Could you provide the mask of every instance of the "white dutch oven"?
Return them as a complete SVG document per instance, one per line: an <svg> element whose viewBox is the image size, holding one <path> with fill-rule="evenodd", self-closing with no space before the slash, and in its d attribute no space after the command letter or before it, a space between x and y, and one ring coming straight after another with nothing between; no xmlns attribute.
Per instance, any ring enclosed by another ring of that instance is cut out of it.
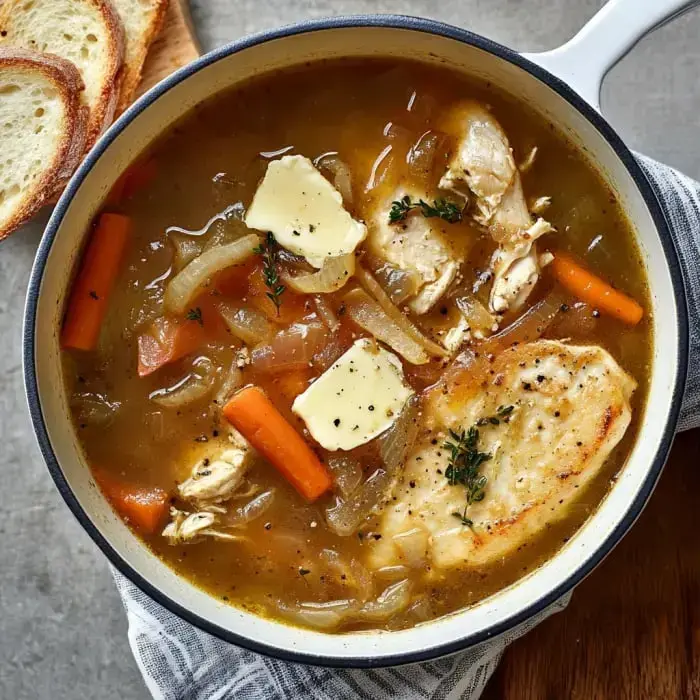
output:
<svg viewBox="0 0 700 700"><path fill-rule="evenodd" d="M243 39L208 54L165 80L135 103L98 142L71 181L55 209L40 246L30 282L25 319L24 368L29 407L41 450L62 496L92 538L119 570L165 607L203 629L239 645L285 659L337 666L378 666L412 662L441 656L478 644L534 615L580 582L616 544L638 516L657 481L671 444L679 410L687 362L687 321L684 292L678 261L662 212L646 180L627 148L597 111L600 83L605 73L643 34L698 2L675 0L612 0L575 38L558 50L525 57L481 37L444 24L410 17L370 15L313 21ZM286 626L227 606L180 578L142 545L110 508L93 481L71 424L66 393L62 382L58 332L71 272L90 222L107 190L139 152L196 104L253 76L312 60L344 56L407 56L488 80L543 113L587 153L620 200L636 230L651 288L655 344L648 404L636 444L620 477L598 510L559 553L539 569L507 589L470 608L416 628L397 632L330 635Z"/></svg>

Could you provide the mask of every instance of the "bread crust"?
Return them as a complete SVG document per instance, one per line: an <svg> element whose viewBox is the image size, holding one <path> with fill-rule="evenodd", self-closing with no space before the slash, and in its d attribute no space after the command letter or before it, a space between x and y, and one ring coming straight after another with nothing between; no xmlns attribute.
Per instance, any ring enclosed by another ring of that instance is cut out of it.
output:
<svg viewBox="0 0 700 700"><path fill-rule="evenodd" d="M90 148L104 130L113 120L120 91L125 48L125 32L120 18L111 0L78 0L82 3L94 7L101 16L106 27L109 41L107 62L103 69L104 76L98 101L90 110L87 126L87 137L86 148ZM3 36L12 32L13 18L22 13L22 0L5 0L0 7L0 27L4 32Z"/></svg>
<svg viewBox="0 0 700 700"><path fill-rule="evenodd" d="M119 116L132 102L136 90L141 81L143 67L150 47L162 29L170 0L155 0L152 20L143 38L142 49L133 62L125 62L123 69L123 78L115 116Z"/></svg>
<svg viewBox="0 0 700 700"><path fill-rule="evenodd" d="M0 230L0 240L6 237L34 215L42 206L50 202L63 187L72 174L84 155L87 135L88 108L82 105L81 98L84 85L81 75L73 63L52 54L41 53L23 49L4 47L0 46L0 70L11 70L41 73L55 85L66 108L69 131L63 134L51 163L47 165L42 174L29 193L24 197L11 218L6 221Z"/></svg>
<svg viewBox="0 0 700 700"><path fill-rule="evenodd" d="M87 132L87 149L89 149L114 119L118 100L121 88L126 41L124 28L120 18L111 0L83 0L96 6L103 16L108 27L112 43L109 54L110 61L102 91L101 98L96 109L92 110L88 123Z"/></svg>

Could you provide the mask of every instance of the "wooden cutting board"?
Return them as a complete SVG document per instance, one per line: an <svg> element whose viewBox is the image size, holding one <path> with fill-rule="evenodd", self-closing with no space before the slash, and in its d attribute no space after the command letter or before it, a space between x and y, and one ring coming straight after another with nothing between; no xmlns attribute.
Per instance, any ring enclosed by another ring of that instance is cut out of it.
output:
<svg viewBox="0 0 700 700"><path fill-rule="evenodd" d="M532 632L513 644L507 652L483 696L483 700L529 700L573 698L583 700L697 700L700 696L700 429L679 435L657 487L647 507L628 535L601 565L576 590L569 608L544 622Z"/></svg>
<svg viewBox="0 0 700 700"><path fill-rule="evenodd" d="M201 51L194 29L186 0L170 0L163 28L160 34L151 47L144 66L142 81L137 91L136 98L142 94L165 77L199 56Z"/></svg>
<svg viewBox="0 0 700 700"><path fill-rule="evenodd" d="M655 493L636 526L608 558L576 591L569 609L553 617L510 647L484 695L484 700L538 700L542 699L619 700L700 700L700 430L680 435ZM139 94L201 54L185 0L171 0L163 31L149 53Z"/></svg>

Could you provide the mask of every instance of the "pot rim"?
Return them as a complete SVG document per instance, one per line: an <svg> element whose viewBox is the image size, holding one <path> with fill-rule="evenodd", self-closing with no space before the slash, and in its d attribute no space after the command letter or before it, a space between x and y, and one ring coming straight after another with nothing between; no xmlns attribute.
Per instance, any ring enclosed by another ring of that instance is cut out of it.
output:
<svg viewBox="0 0 700 700"><path fill-rule="evenodd" d="M684 283L679 259L664 213L650 184L633 155L607 121L563 81L511 49L464 29L430 19L401 15L362 14L309 20L254 34L229 43L195 60L164 79L130 106L96 143L71 179L54 209L39 245L29 281L24 317L23 338L23 368L26 398L37 442L58 491L81 525L114 567L151 598L182 619L229 643L285 661L341 668L369 668L399 665L431 660L467 649L515 627L545 609L572 589L602 561L630 528L648 501L668 457L680 411L688 359L688 319ZM379 658L318 656L257 642L206 620L166 595L137 572L98 530L77 499L64 476L49 439L38 388L35 361L37 335L36 316L44 272L53 242L72 199L93 167L120 133L140 114L164 94L206 67L231 55L265 42L317 31L368 27L399 29L422 32L456 40L490 53L532 75L555 91L590 122L615 152L629 173L650 212L665 255L678 312L677 370L666 424L655 454L649 460L648 472L634 500L617 525L573 574L530 604L501 622L425 650L386 655Z"/></svg>

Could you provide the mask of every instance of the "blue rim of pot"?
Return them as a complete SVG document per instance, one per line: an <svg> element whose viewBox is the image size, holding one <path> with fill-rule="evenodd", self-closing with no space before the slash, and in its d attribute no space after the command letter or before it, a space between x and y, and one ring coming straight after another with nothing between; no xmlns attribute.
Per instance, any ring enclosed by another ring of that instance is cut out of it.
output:
<svg viewBox="0 0 700 700"><path fill-rule="evenodd" d="M55 208L39 245L28 287L23 330L23 365L26 394L31 418L40 449L59 492L82 526L115 567L145 593L174 614L224 641L286 661L342 668L376 668L427 661L461 651L493 638L538 614L572 589L598 565L631 527L651 495L670 451L679 415L688 362L688 321L684 283L678 256L664 214L653 190L633 155L608 123L564 82L509 48L463 29L429 19L397 15L357 15L313 20L255 34L230 43L203 56L172 74L141 97L116 121L91 150L70 181ZM204 68L231 55L266 42L305 33L339 29L368 27L399 29L422 32L456 40L488 52L522 69L553 89L590 122L614 150L632 177L652 216L661 241L673 286L679 321L677 354L678 370L672 393L671 406L664 431L655 454L650 459L649 471L634 501L616 527L570 577L529 605L501 622L454 640L422 650L372 658L363 657L317 656L256 642L206 620L174 601L143 577L123 559L95 526L74 495L59 464L49 439L38 390L35 363L37 307L45 268L53 242L70 203L86 177L114 140L132 120L167 92Z"/></svg>

